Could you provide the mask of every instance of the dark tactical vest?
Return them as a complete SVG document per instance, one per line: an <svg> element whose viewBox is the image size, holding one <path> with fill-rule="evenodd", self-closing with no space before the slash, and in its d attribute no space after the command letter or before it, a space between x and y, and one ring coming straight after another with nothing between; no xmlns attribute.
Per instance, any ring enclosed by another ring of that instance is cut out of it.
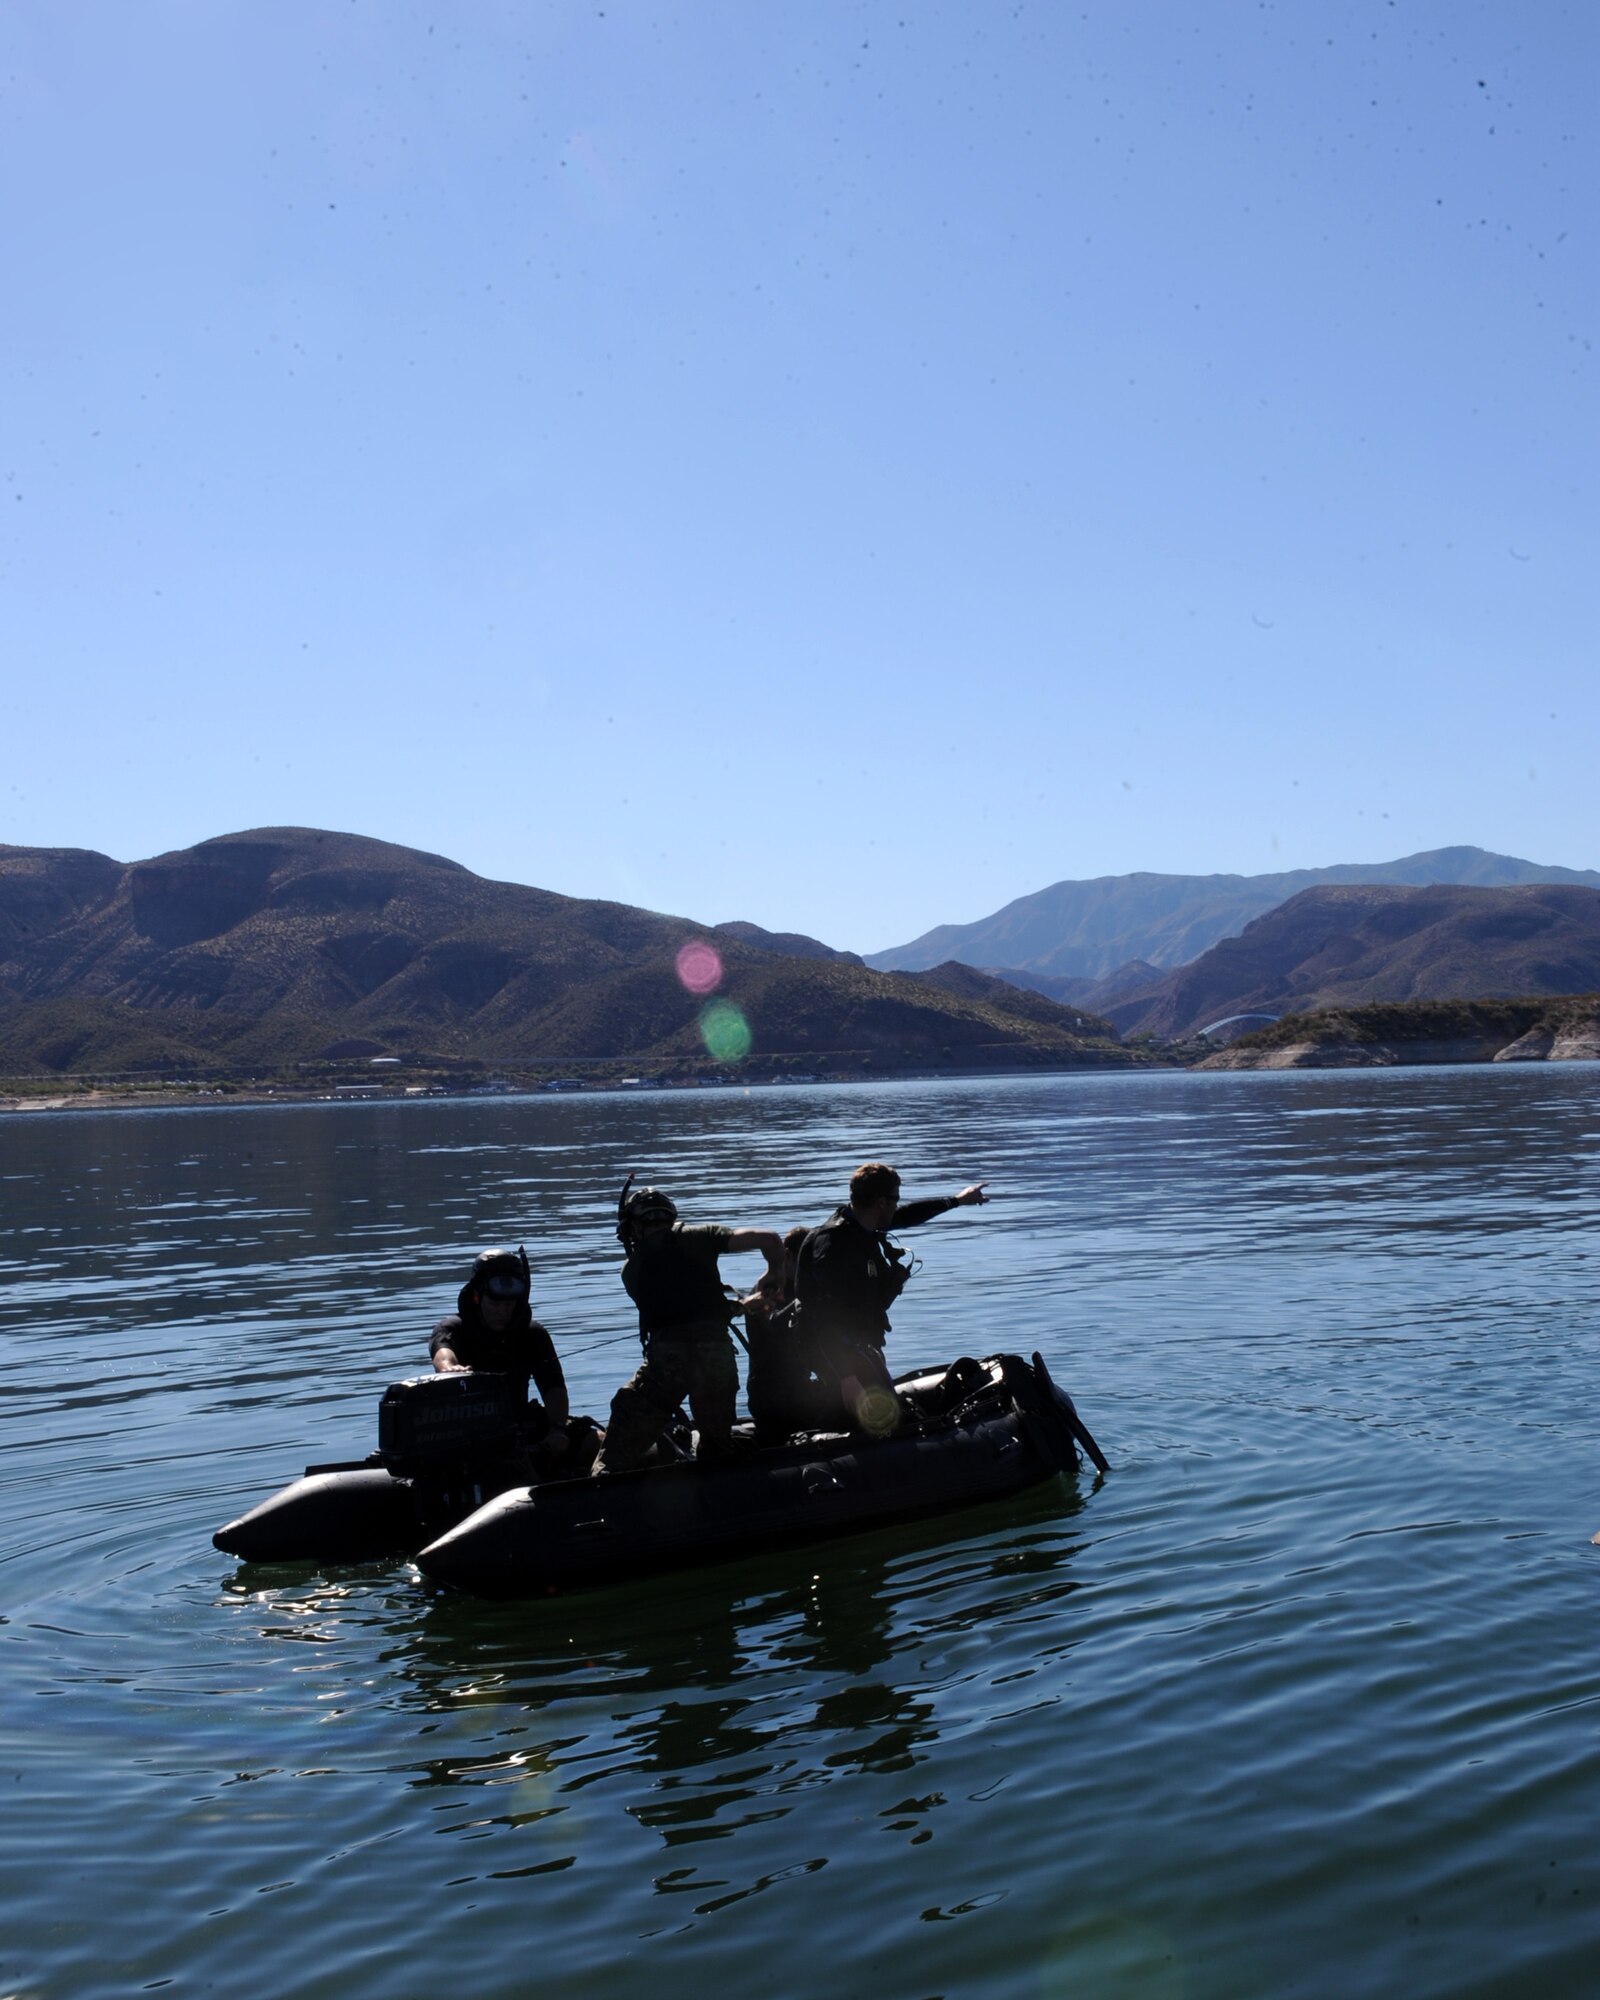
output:
<svg viewBox="0 0 1600 2000"><path fill-rule="evenodd" d="M889 1328L889 1311L909 1278L903 1249L857 1223L847 1208L840 1207L830 1219L809 1234L801 1248L796 1284L802 1323L808 1332L832 1332L880 1346Z"/></svg>
<svg viewBox="0 0 1600 2000"><path fill-rule="evenodd" d="M623 1284L638 1307L640 1336L656 1334L696 1337L724 1332L731 1321L730 1303L717 1269L716 1245L692 1235L685 1239L681 1223L636 1240L622 1269Z"/></svg>

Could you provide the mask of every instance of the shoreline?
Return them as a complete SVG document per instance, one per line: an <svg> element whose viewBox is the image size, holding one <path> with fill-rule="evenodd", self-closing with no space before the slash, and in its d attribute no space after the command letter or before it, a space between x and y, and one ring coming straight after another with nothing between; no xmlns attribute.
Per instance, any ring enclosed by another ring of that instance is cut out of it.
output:
<svg viewBox="0 0 1600 2000"><path fill-rule="evenodd" d="M19 1093L0 1089L0 1114L250 1107L274 1105L464 1103L549 1096L610 1096L712 1090L743 1091L855 1086L895 1082L1278 1070L1551 1065L1600 1061L1600 1033L1537 1034L1518 1037L1351 1037L1346 1023L1342 1032L1299 1034L1264 1047L1255 1037L1200 1058L1146 1056L1135 1062L1030 1063L792 1075L770 1073L656 1079L627 1077L446 1086L358 1084L312 1085L169 1084L93 1086Z"/></svg>
<svg viewBox="0 0 1600 2000"><path fill-rule="evenodd" d="M793 1078L773 1075L704 1077L662 1082L606 1079L556 1085L534 1083L488 1088L381 1087L209 1086L93 1087L81 1090L18 1094L0 1091L0 1115L34 1112L140 1110L319 1104L359 1105L480 1102L515 1098L676 1094L707 1089L734 1091L830 1088L888 1082L1055 1076L1097 1076L1180 1072L1196 1067L1194 1062L1149 1060L1137 1063L1030 1064L941 1069L914 1069Z"/></svg>

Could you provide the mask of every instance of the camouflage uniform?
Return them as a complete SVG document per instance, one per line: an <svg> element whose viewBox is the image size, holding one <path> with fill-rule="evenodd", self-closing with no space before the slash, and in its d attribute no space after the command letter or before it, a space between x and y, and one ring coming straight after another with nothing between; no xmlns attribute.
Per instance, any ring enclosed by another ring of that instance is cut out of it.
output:
<svg viewBox="0 0 1600 2000"><path fill-rule="evenodd" d="M728 1330L729 1315L717 1264L733 1232L717 1225L675 1225L643 1235L630 1251L622 1281L638 1305L646 1358L613 1399L598 1469L623 1472L642 1464L686 1396L699 1432L702 1457L726 1452L736 1411L739 1371Z"/></svg>
<svg viewBox="0 0 1600 2000"><path fill-rule="evenodd" d="M642 1463L686 1396L700 1434L701 1456L714 1456L726 1444L735 1416L738 1382L736 1359L725 1330L718 1339L654 1335L647 1340L644 1362L613 1399L601 1457L607 1471L627 1470Z"/></svg>

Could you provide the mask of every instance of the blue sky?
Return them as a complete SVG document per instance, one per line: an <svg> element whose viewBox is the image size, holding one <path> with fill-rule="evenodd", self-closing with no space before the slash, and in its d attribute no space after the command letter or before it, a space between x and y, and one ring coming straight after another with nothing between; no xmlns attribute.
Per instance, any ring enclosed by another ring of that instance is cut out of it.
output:
<svg viewBox="0 0 1600 2000"><path fill-rule="evenodd" d="M1 842L94 846L129 860L251 825L336 826L442 852L487 875L881 948L1061 879L1134 870L1263 872L1472 842L1546 861L1596 867L1595 204L1600 12L1584 0L1296 0L647 4L48 0L0 16L5 309L0 417Z"/></svg>

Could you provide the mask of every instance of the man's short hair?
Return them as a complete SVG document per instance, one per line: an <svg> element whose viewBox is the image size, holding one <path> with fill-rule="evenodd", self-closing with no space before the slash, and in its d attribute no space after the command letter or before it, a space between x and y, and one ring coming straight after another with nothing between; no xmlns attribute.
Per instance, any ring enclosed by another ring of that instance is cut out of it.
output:
<svg viewBox="0 0 1600 2000"><path fill-rule="evenodd" d="M868 1206L886 1198L898 1198L901 1183L899 1174L893 1167L881 1162L866 1162L856 1169L850 1178L849 1191L851 1203L858 1206Z"/></svg>
<svg viewBox="0 0 1600 2000"><path fill-rule="evenodd" d="M784 1249L788 1252L796 1251L809 1233L808 1227L802 1224L793 1226L784 1233L783 1240Z"/></svg>

